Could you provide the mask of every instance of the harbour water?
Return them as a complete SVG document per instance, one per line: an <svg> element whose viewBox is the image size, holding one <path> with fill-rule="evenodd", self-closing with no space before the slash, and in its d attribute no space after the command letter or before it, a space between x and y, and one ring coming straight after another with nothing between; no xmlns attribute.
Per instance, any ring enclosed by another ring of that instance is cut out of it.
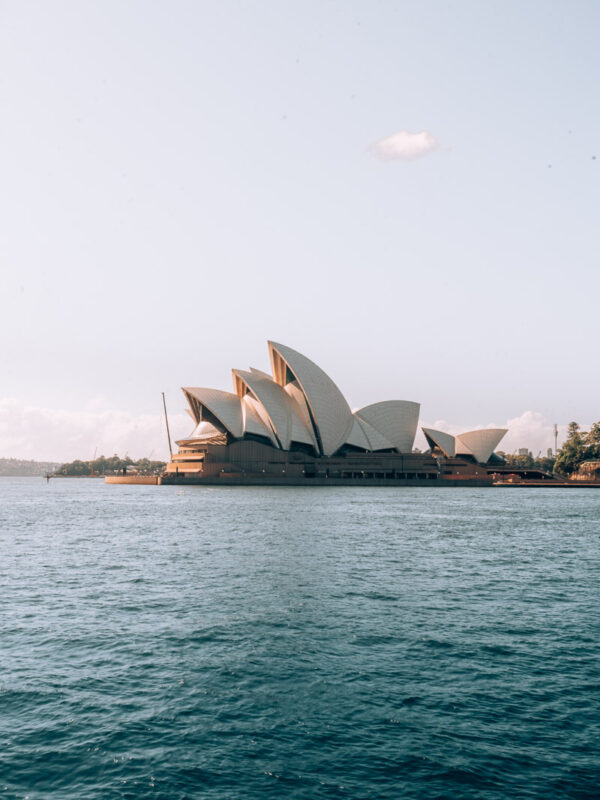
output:
<svg viewBox="0 0 600 800"><path fill-rule="evenodd" d="M0 797L45 800L229 798L420 798L490 798L600 798L600 493L577 489L229 488L110 486L94 479L22 479L0 479Z"/></svg>

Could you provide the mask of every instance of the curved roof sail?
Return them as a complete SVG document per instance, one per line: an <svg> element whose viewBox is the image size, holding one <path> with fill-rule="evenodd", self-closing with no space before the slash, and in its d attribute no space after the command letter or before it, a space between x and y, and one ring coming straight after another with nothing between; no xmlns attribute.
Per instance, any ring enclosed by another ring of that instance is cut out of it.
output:
<svg viewBox="0 0 600 800"><path fill-rule="evenodd" d="M347 438L346 444L362 448L369 452L372 448L364 430L360 423L359 419L355 416L354 417L353 426L350 433Z"/></svg>
<svg viewBox="0 0 600 800"><path fill-rule="evenodd" d="M234 394L216 389L193 387L182 388L197 423L203 420L210 422L217 428L228 432L235 438L241 438L243 434L243 416L240 398Z"/></svg>
<svg viewBox="0 0 600 800"><path fill-rule="evenodd" d="M233 370L234 393L203 387L189 387L183 389L196 428L186 442L200 441L212 444L226 444L245 437L262 441L284 450L300 450L319 456L333 456L345 443L368 452L396 450L402 453L412 452L420 411L420 403L397 400L385 401L366 406L353 413L340 390L332 380L319 366L296 350L275 342L268 342L273 376L257 369ZM429 428L422 428L431 450L438 448L449 458L459 455L468 456L485 465L507 430L491 428L466 432L455 437L447 433Z"/></svg>
<svg viewBox="0 0 600 800"><path fill-rule="evenodd" d="M262 419L260 403L255 400L252 396L247 395L242 398L242 406L244 422L244 434L252 434L261 436L267 438L276 448L278 445L275 436L269 424Z"/></svg>
<svg viewBox="0 0 600 800"><path fill-rule="evenodd" d="M508 429L487 428L471 431L456 436L456 455L464 454L473 455L477 461L483 464L487 463L492 453L506 433Z"/></svg>
<svg viewBox="0 0 600 800"><path fill-rule="evenodd" d="M250 373L261 376L270 380L272 380L272 376L269 374L261 370L251 367L249 369Z"/></svg>
<svg viewBox="0 0 600 800"><path fill-rule="evenodd" d="M278 441L278 446L284 449L289 449L291 420L288 405L288 397L282 387L265 374L234 369L233 373L234 385L237 394L242 397L248 392L261 404Z"/></svg>
<svg viewBox="0 0 600 800"><path fill-rule="evenodd" d="M395 449L393 443L387 439L378 431L355 414L353 414L354 420L353 427L345 443L363 448L368 451L374 452L382 450L391 450Z"/></svg>
<svg viewBox="0 0 600 800"><path fill-rule="evenodd" d="M292 423L291 440L301 443L309 444L314 448L315 453L319 453L319 449L306 399L301 389L296 381L288 384L284 387L284 391L288 397L293 410L292 417Z"/></svg>
<svg viewBox="0 0 600 800"><path fill-rule="evenodd" d="M220 432L212 423L205 421L201 421L187 438L190 439L196 439L211 438L220 434Z"/></svg>
<svg viewBox="0 0 600 800"><path fill-rule="evenodd" d="M196 426L190 435L177 441L177 445L217 444L221 445L226 444L226 434L209 422L205 421L201 421Z"/></svg>
<svg viewBox="0 0 600 800"><path fill-rule="evenodd" d="M442 451L447 458L453 458L455 455L456 446L455 437L447 433L429 428L421 427L428 443L432 450L437 447Z"/></svg>
<svg viewBox="0 0 600 800"><path fill-rule="evenodd" d="M262 372L256 370L246 371L233 369L234 386L238 395L243 397L247 392L256 399L264 418L272 429L276 440L276 445L285 450L289 449L292 441L309 444L316 448L316 442L310 431L303 420L302 410L288 391L273 381L271 377ZM310 419L306 420L310 427Z"/></svg>
<svg viewBox="0 0 600 800"><path fill-rule="evenodd" d="M419 418L420 404L412 401L399 401L393 400L376 403L365 407L355 412L361 421L366 422L387 440L400 452L410 453L412 450Z"/></svg>
<svg viewBox="0 0 600 800"><path fill-rule="evenodd" d="M304 396L320 451L323 455L330 456L345 442L353 426L353 418L352 413L342 393L328 375L310 359L289 347L273 342L269 342L269 347L274 379L280 386L285 387L291 383L297 382L299 388Z"/></svg>

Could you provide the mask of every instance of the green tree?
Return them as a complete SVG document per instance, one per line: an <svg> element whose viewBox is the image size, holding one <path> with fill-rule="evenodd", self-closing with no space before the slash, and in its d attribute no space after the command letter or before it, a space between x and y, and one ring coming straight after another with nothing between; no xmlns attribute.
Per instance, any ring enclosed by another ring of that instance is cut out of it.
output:
<svg viewBox="0 0 600 800"><path fill-rule="evenodd" d="M135 466L141 474L160 474L166 465L163 461L154 461L144 458L136 462L128 456L121 458L116 454L108 458L102 455L92 461L86 461L76 460L70 463L61 465L54 474L61 476L97 476L110 475L121 472L125 467Z"/></svg>
<svg viewBox="0 0 600 800"><path fill-rule="evenodd" d="M600 422L596 422L591 427L585 438L585 447L584 460L600 460Z"/></svg>
<svg viewBox="0 0 600 800"><path fill-rule="evenodd" d="M555 466L555 471L561 474L570 475L577 470L580 464L587 460L600 460L600 422L593 423L589 432L581 431L580 424L571 421L567 430L567 437L561 449L557 455Z"/></svg>
<svg viewBox="0 0 600 800"><path fill-rule="evenodd" d="M588 446L595 446L600 445L600 422L597 422L592 425L588 434L587 433L586 442Z"/></svg>
<svg viewBox="0 0 600 800"><path fill-rule="evenodd" d="M574 471L578 465L582 441L581 443L580 425L576 422L571 422L568 427L566 439L557 455L555 466L555 471L560 473L569 475Z"/></svg>

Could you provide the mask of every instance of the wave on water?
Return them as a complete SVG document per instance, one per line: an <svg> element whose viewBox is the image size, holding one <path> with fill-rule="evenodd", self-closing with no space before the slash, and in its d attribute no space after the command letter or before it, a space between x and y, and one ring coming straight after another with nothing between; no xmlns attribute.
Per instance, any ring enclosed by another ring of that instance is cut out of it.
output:
<svg viewBox="0 0 600 800"><path fill-rule="evenodd" d="M4 479L0 481L0 535L3 600L0 618L0 797L36 800L284 798L436 798L502 800L509 798L598 798L600 781L600 731L597 706L600 666L597 655L600 547L597 493L577 490L558 492L390 488L240 489L107 486L91 480Z"/></svg>

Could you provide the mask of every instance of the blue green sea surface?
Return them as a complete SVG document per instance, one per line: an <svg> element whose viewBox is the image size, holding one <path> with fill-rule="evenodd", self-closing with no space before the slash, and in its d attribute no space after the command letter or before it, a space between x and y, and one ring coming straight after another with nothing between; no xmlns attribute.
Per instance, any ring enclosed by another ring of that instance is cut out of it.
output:
<svg viewBox="0 0 600 800"><path fill-rule="evenodd" d="M4 479L0 482L0 797L39 800L233 798L472 799L600 798L600 491L543 489L353 488L201 488L109 486L95 479Z"/></svg>

